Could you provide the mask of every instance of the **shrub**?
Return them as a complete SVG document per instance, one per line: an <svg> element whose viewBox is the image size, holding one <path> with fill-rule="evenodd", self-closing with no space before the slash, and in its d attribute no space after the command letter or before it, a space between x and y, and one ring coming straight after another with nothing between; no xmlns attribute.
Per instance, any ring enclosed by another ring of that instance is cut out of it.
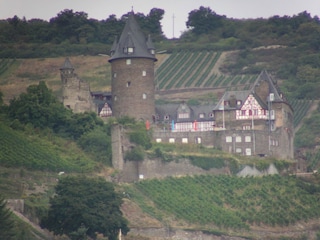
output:
<svg viewBox="0 0 320 240"><path fill-rule="evenodd" d="M125 160L132 161L140 161L144 160L144 151L141 146L137 146L132 149L126 152L125 156Z"/></svg>

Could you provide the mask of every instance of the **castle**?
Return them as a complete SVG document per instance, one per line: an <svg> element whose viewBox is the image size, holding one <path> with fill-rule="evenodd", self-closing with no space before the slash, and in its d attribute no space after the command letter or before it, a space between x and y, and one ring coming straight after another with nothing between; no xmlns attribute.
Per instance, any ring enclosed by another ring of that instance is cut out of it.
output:
<svg viewBox="0 0 320 240"><path fill-rule="evenodd" d="M76 112L87 111L94 111L104 118L111 116L119 117L124 116L129 116L149 124L153 130L153 138L155 142L182 143L202 144L203 146L216 147L231 153L249 156L272 156L282 159L293 159L294 154L293 142L294 138L293 119L293 110L274 80L267 71L262 71L249 90L233 91L226 91L216 105L211 104L195 106L189 106L187 103L155 105L155 95L154 64L157 60L155 54L155 48L149 35L147 38L142 32L132 13L128 18L120 38L115 40L112 47L109 60L112 71L112 93L91 92L89 86L83 82L77 77L68 58L60 69L63 86L63 104ZM113 158L118 159L113 165L120 170L123 168L123 152L125 148L122 144L121 127L114 132L113 142L117 142L113 148Z"/></svg>

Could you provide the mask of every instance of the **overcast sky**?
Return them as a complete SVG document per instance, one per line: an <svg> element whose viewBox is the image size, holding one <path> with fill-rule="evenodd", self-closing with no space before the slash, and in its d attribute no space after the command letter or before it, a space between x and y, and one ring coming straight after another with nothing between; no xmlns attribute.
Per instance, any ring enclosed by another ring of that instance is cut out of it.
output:
<svg viewBox="0 0 320 240"><path fill-rule="evenodd" d="M89 18L93 18L98 20L107 19L109 15L114 14L119 18L124 14L128 12L133 8L134 12L139 12L147 15L152 8L162 8L165 12L162 22L162 29L164 33L168 38L177 37L186 29L186 22L189 14L192 10L199 9L200 6L209 7L219 15L225 15L229 18L259 18L257 17L267 18L276 15L282 16L286 15L291 16L296 15L301 12L306 11L313 16L320 16L320 0L116 0L118 1L110 0L0 0L0 19L4 19L11 18L16 15L20 18L24 17L28 20L34 18L39 18L44 20L48 20L53 17L57 16L57 14L65 9L72 9L74 12L81 11L88 13Z"/></svg>

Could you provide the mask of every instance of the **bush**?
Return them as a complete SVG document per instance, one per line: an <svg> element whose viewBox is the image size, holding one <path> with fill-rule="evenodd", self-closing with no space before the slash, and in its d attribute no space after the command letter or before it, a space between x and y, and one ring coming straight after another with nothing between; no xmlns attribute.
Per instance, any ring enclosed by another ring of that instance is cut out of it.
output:
<svg viewBox="0 0 320 240"><path fill-rule="evenodd" d="M215 157L214 158L208 157L204 157L192 156L191 155L190 160L192 164L201 168L205 170L210 170L211 168L215 168L219 169L225 167L225 162L223 158Z"/></svg>
<svg viewBox="0 0 320 240"><path fill-rule="evenodd" d="M126 152L125 156L125 160L132 161L143 161L144 159L144 155L145 157L144 151L141 146L136 146L136 147Z"/></svg>

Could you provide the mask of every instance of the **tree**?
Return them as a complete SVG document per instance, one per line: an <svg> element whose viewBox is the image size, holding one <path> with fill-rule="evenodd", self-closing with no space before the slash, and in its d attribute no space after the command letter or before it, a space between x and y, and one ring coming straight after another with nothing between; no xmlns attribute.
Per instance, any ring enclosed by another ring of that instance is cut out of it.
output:
<svg viewBox="0 0 320 240"><path fill-rule="evenodd" d="M37 128L50 128L57 132L62 127L66 124L66 117L72 113L64 107L61 102L60 103L42 80L38 85L30 85L27 89L27 93L23 93L17 98L11 100L8 109L8 115L12 120L17 119L22 123L26 124L30 123Z"/></svg>
<svg viewBox="0 0 320 240"><path fill-rule="evenodd" d="M60 12L56 17L50 19L50 24L55 28L57 32L57 36L60 40L67 39L72 43L79 43L79 31L81 32L79 29L83 26L88 23L88 14L84 12L73 12L73 10L68 9L64 9L66 10Z"/></svg>
<svg viewBox="0 0 320 240"><path fill-rule="evenodd" d="M110 125L106 125L102 127L98 127L93 130L82 135L77 142L80 147L86 152L92 155L95 160L99 162L101 162L107 165L112 166L112 159L111 140Z"/></svg>
<svg viewBox="0 0 320 240"><path fill-rule="evenodd" d="M207 34L216 29L217 28L222 27L222 21L225 17L217 14L208 7L208 8L201 6L198 10L194 10L189 13L188 20L186 23L187 28L192 28L192 31L197 35L203 34Z"/></svg>
<svg viewBox="0 0 320 240"><path fill-rule="evenodd" d="M15 234L14 234L13 230L14 226L14 222L11 217L11 210L6 207L6 203L3 197L0 196L0 239L13 239Z"/></svg>
<svg viewBox="0 0 320 240"><path fill-rule="evenodd" d="M116 193L112 183L108 182L101 178L89 178L82 176L78 176L76 177L66 177L60 180L55 189L57 194L52 198L50 200L50 207L47 216L42 219L40 225L54 232L55 235L60 235L65 234L72 239L85 239L84 237L80 238L78 236L84 236L84 231L86 236L96 239L96 234L101 233L110 240L116 240L120 229L124 235L129 231L126 220L122 215L120 208L122 201L120 195Z"/></svg>

